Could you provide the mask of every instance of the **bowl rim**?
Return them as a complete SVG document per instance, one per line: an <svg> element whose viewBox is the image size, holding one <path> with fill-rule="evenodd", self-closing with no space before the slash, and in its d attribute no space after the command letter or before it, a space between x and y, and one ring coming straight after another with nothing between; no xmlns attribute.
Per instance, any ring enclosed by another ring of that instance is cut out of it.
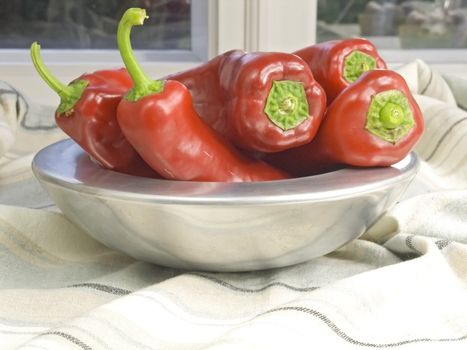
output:
<svg viewBox="0 0 467 350"><path fill-rule="evenodd" d="M346 168L323 174L283 180L238 183L179 181L137 177L105 169L93 162L73 140L65 139L52 144L39 151L34 157L32 163L32 170L37 179L46 186L56 186L89 195L130 201L163 203L167 204L222 205L279 204L340 199L359 196L365 193L387 189L413 178L419 169L420 163L416 153L412 152L399 162L389 167L369 168Z"/></svg>

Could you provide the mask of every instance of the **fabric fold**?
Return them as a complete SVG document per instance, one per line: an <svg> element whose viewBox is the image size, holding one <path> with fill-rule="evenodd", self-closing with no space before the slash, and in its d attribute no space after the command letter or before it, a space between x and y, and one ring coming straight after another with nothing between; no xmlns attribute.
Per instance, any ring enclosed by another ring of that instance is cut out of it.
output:
<svg viewBox="0 0 467 350"><path fill-rule="evenodd" d="M449 86L440 73L430 67L422 59L417 59L399 68L396 71L404 77L412 93L418 95L422 95L435 98L450 106L456 106L456 100Z"/></svg>

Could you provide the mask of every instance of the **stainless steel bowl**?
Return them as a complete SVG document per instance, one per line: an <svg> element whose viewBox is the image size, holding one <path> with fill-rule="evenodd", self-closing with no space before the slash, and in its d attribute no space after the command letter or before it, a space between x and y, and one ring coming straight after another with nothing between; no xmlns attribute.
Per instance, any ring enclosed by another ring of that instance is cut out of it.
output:
<svg viewBox="0 0 467 350"><path fill-rule="evenodd" d="M223 183L175 181L140 178L105 170L94 164L74 142L66 140L47 147L38 153L33 161L33 171L58 206L68 218L104 244L138 259L172 267L218 271L243 271L286 266L327 254L359 236L399 199L417 172L418 160L413 153L397 164L388 168L362 169L345 169L321 175L287 180L251 183Z"/></svg>

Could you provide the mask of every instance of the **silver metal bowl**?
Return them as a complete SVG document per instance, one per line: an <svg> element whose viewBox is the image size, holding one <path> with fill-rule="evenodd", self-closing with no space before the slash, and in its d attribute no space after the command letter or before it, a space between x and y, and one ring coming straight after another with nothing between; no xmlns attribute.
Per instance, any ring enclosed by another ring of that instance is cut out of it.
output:
<svg viewBox="0 0 467 350"><path fill-rule="evenodd" d="M39 152L33 160L33 171L58 206L67 217L103 244L141 260L172 267L216 271L244 271L287 266L327 254L359 236L400 198L417 171L419 163L414 153L392 167L365 169L344 169L322 175L286 180L251 183L224 183L159 180L135 177L103 169L92 162L79 146L69 139L47 147Z"/></svg>

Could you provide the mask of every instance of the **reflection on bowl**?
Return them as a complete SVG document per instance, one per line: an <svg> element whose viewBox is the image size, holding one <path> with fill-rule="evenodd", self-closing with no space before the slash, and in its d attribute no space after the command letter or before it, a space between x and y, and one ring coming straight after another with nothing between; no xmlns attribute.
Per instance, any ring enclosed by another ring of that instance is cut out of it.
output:
<svg viewBox="0 0 467 350"><path fill-rule="evenodd" d="M217 271L243 271L287 266L327 254L359 236L400 198L418 169L418 159L413 153L392 167L368 169L344 169L322 175L286 180L250 183L223 183L175 181L140 178L105 170L93 163L73 141L65 140L47 147L38 153L33 161L33 171L58 206L68 218L104 244L138 259L172 267Z"/></svg>

